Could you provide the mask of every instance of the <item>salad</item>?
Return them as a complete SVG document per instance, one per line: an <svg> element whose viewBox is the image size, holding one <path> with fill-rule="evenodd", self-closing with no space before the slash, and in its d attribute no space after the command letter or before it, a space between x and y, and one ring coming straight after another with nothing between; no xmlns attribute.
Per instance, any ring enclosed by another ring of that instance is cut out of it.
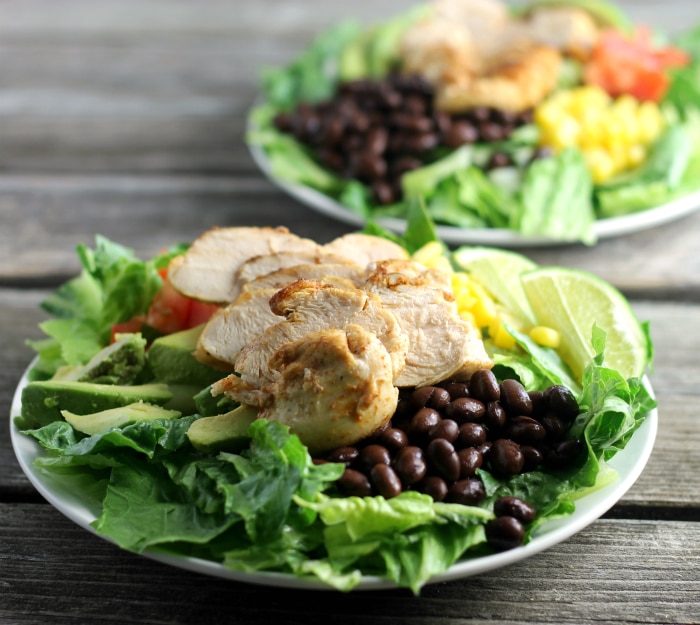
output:
<svg viewBox="0 0 700 625"><path fill-rule="evenodd" d="M226 373L193 357L194 345L221 306L188 298L173 287L173 269L193 246L180 245L150 260L139 260L129 249L98 235L94 248L79 246L82 273L62 286L42 304L53 317L39 325L46 337L29 343L38 352L22 394L22 412L13 416L16 429L42 446L34 465L99 510L93 529L126 550L200 558L237 571L278 573L317 580L343 591L351 590L366 576L378 576L418 593L423 585L458 562L494 553L495 545L487 540L487 525L494 517L494 502L505 496L525 500L537 513L525 526L522 542L527 543L544 523L572 514L578 498L616 479L607 463L629 440L656 403L642 378L653 354L647 325L638 323L621 294L593 276L558 268L536 268L525 257L492 249L465 247L452 254L435 238L431 220L423 210L413 209L405 235L399 238L370 223L366 233L402 246L415 261L449 275L464 319L478 328L497 378L535 391L566 386L575 396L578 408L566 434L582 442L572 464L535 467L516 475L503 476L486 463L476 472L485 494L474 506L439 500L410 488L394 495L348 495L337 487L347 467L341 462L322 462L282 418L249 418L243 430L216 432L208 440L193 438L196 424L220 423L220 415L240 414L241 407L227 396L210 392ZM595 323L570 304L581 292L599 307ZM563 295L552 297L552 284Z"/></svg>
<svg viewBox="0 0 700 625"><path fill-rule="evenodd" d="M672 40L647 26L634 24L617 7L602 0L545 0L509 7L497 0L435 0L368 28L349 20L324 32L288 66L264 72L261 101L250 112L247 140L257 160L277 182L314 191L299 196L313 199L314 193L333 205L332 215L346 213L362 220L378 220L392 228L406 219L412 200L422 199L435 224L468 230L496 229L523 237L595 244L597 235L596 223L665 205L700 191L700 30L696 28Z"/></svg>

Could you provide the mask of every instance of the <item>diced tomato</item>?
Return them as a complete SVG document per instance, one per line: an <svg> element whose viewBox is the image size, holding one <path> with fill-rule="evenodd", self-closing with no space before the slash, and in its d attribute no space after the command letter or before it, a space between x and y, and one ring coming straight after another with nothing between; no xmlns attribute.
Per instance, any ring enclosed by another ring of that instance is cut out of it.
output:
<svg viewBox="0 0 700 625"><path fill-rule="evenodd" d="M150 306L146 316L146 323L153 328L164 334L168 334L186 329L192 300L182 295L174 288L170 282L166 279L163 283L161 290L156 294Z"/></svg>
<svg viewBox="0 0 700 625"><path fill-rule="evenodd" d="M584 79L586 83L597 85L606 90L613 98L628 94L642 101L661 101L667 89L670 81L667 72L668 68L685 66L690 60L689 55L680 49L669 47L654 48L649 30L640 27L629 37L616 30L608 30L602 33L589 61L584 69Z"/></svg>
<svg viewBox="0 0 700 625"><path fill-rule="evenodd" d="M208 321L215 311L219 309L219 306L202 302L191 300L189 315L186 323L186 327L189 328L195 327Z"/></svg>

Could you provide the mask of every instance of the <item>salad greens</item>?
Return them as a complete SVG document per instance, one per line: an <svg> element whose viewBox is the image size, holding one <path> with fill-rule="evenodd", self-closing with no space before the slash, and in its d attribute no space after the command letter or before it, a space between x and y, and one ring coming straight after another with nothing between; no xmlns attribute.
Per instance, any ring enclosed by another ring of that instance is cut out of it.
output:
<svg viewBox="0 0 700 625"><path fill-rule="evenodd" d="M570 514L582 490L599 488L611 478L605 462L621 449L656 403L640 379L625 380L618 372L602 367L606 333L596 328L591 336L596 355L581 380L575 380L554 350L536 346L528 337L514 333L521 348L493 353L499 378L516 377L532 388L543 388L553 383L570 384L577 394L582 411L573 427L586 443L587 452L577 467L558 471L533 471L505 480L483 468L479 470L488 498L478 507L434 502L429 496L407 490L397 497L341 497L334 484L345 468L340 463L315 464L301 440L280 423L255 420L249 428L250 444L239 452L200 453L193 448L186 435L189 425L200 417L196 401L178 418L141 420L90 435L80 433L64 420L55 420L40 427L23 427L19 416L15 424L44 448L35 465L81 495L95 513L94 530L125 549L139 553L148 550L210 560L237 571L272 571L320 580L338 589L349 591L366 575L378 575L418 593L423 585L459 560L492 553L485 541L484 524L493 517L492 504L501 495L521 496L538 509L538 519L527 528L526 542L544 522ZM127 249L98 236L94 251L80 245L78 252L84 267L82 274L58 289L44 304L65 324L73 326L75 332L57 332L51 322L40 326L51 338L32 342L39 355L31 376L43 378L53 375L64 362L85 363L110 340L107 323L122 320L146 307L158 286L155 269L180 249L142 263ZM399 238L370 223L367 230L373 234L385 234L414 251L435 237L433 224L424 210L414 209L406 232ZM128 291L122 311L113 298ZM140 382L163 382L142 372Z"/></svg>
<svg viewBox="0 0 700 625"><path fill-rule="evenodd" d="M532 160L540 147L541 131L535 123L525 124L503 141L476 144L451 150L437 148L423 167L402 176L403 199L386 207L376 204L367 185L356 180L343 178L318 164L309 148L274 126L275 114L291 110L300 103L315 103L330 98L339 83L353 79L385 77L397 63L399 35L430 9L428 5L420 5L378 25L362 29L355 21L342 22L323 33L295 60L286 67L263 73L262 100L249 114L248 144L263 151L273 178L314 188L365 220L391 217L406 218L412 199L421 198L435 223L468 229L495 228L512 230L526 237L542 236L555 240L596 244L595 220L618 217L658 206L700 190L700 143L697 130L700 113L700 26L678 37L672 43L690 55L689 65L668 69L669 87L660 104L667 128L650 147L647 159L642 165L595 184L580 151L569 147L554 158ZM614 5L607 2L586 3L571 1L605 19L621 32L633 32L630 20ZM565 58L558 88L564 91L582 83L583 67L576 59ZM484 166L495 152L508 154L513 166L488 170ZM521 13L538 2L513 10Z"/></svg>

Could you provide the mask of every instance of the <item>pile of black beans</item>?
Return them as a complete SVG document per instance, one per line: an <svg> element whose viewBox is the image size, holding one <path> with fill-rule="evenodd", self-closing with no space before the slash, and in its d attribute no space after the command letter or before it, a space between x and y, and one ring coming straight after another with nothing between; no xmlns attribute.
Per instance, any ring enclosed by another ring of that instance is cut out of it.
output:
<svg viewBox="0 0 700 625"><path fill-rule="evenodd" d="M316 104L300 103L294 111L277 114L274 124L279 130L293 134L296 139L310 147L319 163L345 178L360 180L370 187L374 201L381 205L387 205L402 199L401 177L404 173L423 166L438 148L456 148L464 144L497 142L506 139L517 127L532 122L532 111L517 113L484 107L479 107L452 116L433 107L434 91L430 84L419 76L392 74L381 80L357 80L340 84L333 98ZM506 152L494 152L486 168L507 166L513 163Z"/></svg>
<svg viewBox="0 0 700 625"><path fill-rule="evenodd" d="M499 383L492 371L486 369L475 372L469 382L449 381L433 386L402 390L396 414L381 430L355 445L335 449L317 460L345 463L346 468L337 485L345 496L374 496L395 497L405 490L414 490L430 495L434 500L476 506L486 498L484 486L476 471L482 467L498 477L506 478L539 468L562 469L575 462L583 448L580 440L567 438L567 430L580 411L572 391L562 385L552 385L544 391L527 391L518 380L507 379ZM497 548L505 548L499 543L518 544L522 537L522 525L530 515L495 511L497 518L486 528L489 541ZM518 499L520 509L530 506Z"/></svg>

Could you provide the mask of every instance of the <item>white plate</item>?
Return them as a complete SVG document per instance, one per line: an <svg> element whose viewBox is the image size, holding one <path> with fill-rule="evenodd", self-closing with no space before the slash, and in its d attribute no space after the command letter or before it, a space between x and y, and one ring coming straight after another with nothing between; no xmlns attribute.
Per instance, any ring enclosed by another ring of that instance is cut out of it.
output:
<svg viewBox="0 0 700 625"><path fill-rule="evenodd" d="M594 232L598 240L616 237L652 228L688 215L700 208L700 190L657 207L618 217L598 220L594 225ZM322 193L308 186L276 178L271 170L266 153L259 145L248 145L249 149L256 164L274 184L309 207L325 215L345 223L361 228L366 224L364 218ZM526 237L512 230L496 228L469 229L450 226L436 225L436 232L443 242L454 245L463 245L467 244L523 248L530 247L569 245L577 242L557 240L541 236ZM405 220L397 218L382 218L375 221L392 232L402 234L406 226Z"/></svg>
<svg viewBox="0 0 700 625"><path fill-rule="evenodd" d="M511 564L529 557L567 539L600 517L619 500L638 478L647 463L655 441L659 414L653 409L623 450L617 453L608 464L618 472L618 480L578 500L575 511L571 516L544 524L528 544L505 552L459 562L443 573L431 579L429 583L443 582L475 575ZM83 528L94 533L90 524L100 512L91 508L80 494L65 487L57 478L34 467L33 461L44 452L35 439L21 435L12 421L10 428L12 444L21 468L33 485L46 500L67 517ZM314 579L304 579L281 573L250 573L230 570L217 563L196 558L168 555L149 550L143 554L155 560L184 569L227 579L278 587L330 590L329 586ZM394 584L384 578L365 576L356 588L364 590L394 588ZM11 409L11 417L21 413L21 391L27 383L28 369L21 379L14 396Z"/></svg>

